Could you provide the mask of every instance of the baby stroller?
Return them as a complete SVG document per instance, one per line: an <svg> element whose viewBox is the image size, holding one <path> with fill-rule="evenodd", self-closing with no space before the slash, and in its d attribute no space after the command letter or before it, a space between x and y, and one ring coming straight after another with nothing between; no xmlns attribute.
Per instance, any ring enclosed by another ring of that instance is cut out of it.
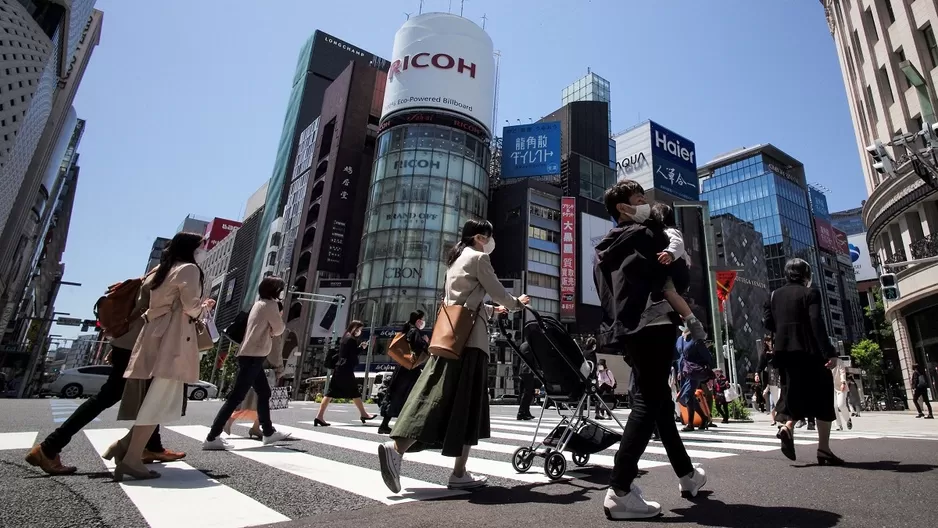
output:
<svg viewBox="0 0 938 528"><path fill-rule="evenodd" d="M499 329L511 347L542 384L543 403L531 444L516 450L512 457L512 465L516 471L523 473L530 469L536 456L544 459L544 472L552 480L560 479L565 475L567 460L564 452L571 452L573 463L580 467L588 465L590 455L603 451L621 440L621 434L589 419L591 407L604 409L617 423L621 432L623 425L603 400L598 396L594 362L587 360L577 344L556 319L542 316L535 310L525 307L535 318L524 325L521 345L516 344L505 327L504 318L498 320ZM552 401L561 422L540 441L541 423Z"/></svg>

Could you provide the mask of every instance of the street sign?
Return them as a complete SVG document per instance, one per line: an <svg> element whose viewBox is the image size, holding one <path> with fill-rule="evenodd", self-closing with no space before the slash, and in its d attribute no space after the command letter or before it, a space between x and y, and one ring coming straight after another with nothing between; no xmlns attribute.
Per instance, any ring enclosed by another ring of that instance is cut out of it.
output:
<svg viewBox="0 0 938 528"><path fill-rule="evenodd" d="M59 317L56 321L57 324L64 326L82 326L82 319L76 318Z"/></svg>

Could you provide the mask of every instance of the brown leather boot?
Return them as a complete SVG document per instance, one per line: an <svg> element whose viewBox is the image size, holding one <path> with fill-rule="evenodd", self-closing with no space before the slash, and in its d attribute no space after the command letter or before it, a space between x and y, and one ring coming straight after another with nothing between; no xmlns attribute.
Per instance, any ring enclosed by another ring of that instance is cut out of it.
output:
<svg viewBox="0 0 938 528"><path fill-rule="evenodd" d="M175 452L165 448L163 452L153 452L148 450L144 450L142 460L144 464L160 463L164 463L178 461L187 455L183 452Z"/></svg>
<svg viewBox="0 0 938 528"><path fill-rule="evenodd" d="M35 445L25 458L26 462L33 466L42 469L46 474L55 476L60 475L70 475L77 471L77 467L65 466L61 463L59 454L53 458L49 458L42 450L40 445Z"/></svg>

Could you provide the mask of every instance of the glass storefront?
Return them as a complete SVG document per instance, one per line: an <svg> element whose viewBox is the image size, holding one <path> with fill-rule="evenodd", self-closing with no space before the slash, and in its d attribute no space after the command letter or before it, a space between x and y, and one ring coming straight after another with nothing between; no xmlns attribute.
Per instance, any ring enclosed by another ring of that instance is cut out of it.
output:
<svg viewBox="0 0 938 528"><path fill-rule="evenodd" d="M909 331L909 336L912 347L913 358L915 363L926 367L929 383L934 394L938 388L938 328L934 323L938 315L938 306L932 306L907 316L906 321Z"/></svg>
<svg viewBox="0 0 938 528"><path fill-rule="evenodd" d="M486 218L490 152L487 142L465 132L444 126L425 125L403 125L386 130L379 138L369 194L361 256L351 310L353 319L370 320L373 306L377 302L377 326L395 326L404 323L412 311L422 309L431 320L438 306L445 275L445 256L458 241L462 226L469 218Z"/></svg>

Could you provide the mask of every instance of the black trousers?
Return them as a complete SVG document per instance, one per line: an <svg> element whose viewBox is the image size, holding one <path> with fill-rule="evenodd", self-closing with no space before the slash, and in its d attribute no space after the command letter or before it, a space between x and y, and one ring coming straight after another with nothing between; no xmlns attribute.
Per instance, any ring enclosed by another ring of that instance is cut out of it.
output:
<svg viewBox="0 0 938 528"><path fill-rule="evenodd" d="M521 381L521 395L519 405L518 416L525 416L530 415L530 406L533 400L535 388L534 385L534 377L532 373L525 373L520 375Z"/></svg>
<svg viewBox="0 0 938 528"><path fill-rule="evenodd" d="M693 466L677 430L673 414L673 405L668 379L677 333L673 325L648 326L628 338L625 344L625 352L629 358L635 382L633 403L615 461L610 481L611 486L622 491L628 491L638 474L638 463L647 446L656 427L676 476L683 477L694 471Z"/></svg>
<svg viewBox="0 0 938 528"><path fill-rule="evenodd" d="M265 436L271 436L275 431L271 422L269 403L271 395L271 390L263 368L266 357L254 357L238 356L238 373L234 385L216 416L209 433L207 439L212 441L221 434L227 421L242 402L250 389L254 388L257 395L257 406L258 420Z"/></svg>
<svg viewBox="0 0 938 528"><path fill-rule="evenodd" d="M53 458L58 455L71 440L73 436L105 410L121 400L126 381L123 375L128 365L132 350L111 347L111 357L112 369L108 379L97 394L90 397L59 427L48 436L41 444L42 450L47 457ZM158 425L147 444L146 449L152 452L163 452Z"/></svg>
<svg viewBox="0 0 938 528"><path fill-rule="evenodd" d="M715 404L717 410L724 420L728 420L729 418L728 404L725 399L726 398L721 397L717 397Z"/></svg>
<svg viewBox="0 0 938 528"><path fill-rule="evenodd" d="M918 400L920 397L927 408L929 417L933 415L932 408L928 396L927 388L922 388L920 389L916 388L913 394L913 401L916 407L918 414L924 414L922 407Z"/></svg>

